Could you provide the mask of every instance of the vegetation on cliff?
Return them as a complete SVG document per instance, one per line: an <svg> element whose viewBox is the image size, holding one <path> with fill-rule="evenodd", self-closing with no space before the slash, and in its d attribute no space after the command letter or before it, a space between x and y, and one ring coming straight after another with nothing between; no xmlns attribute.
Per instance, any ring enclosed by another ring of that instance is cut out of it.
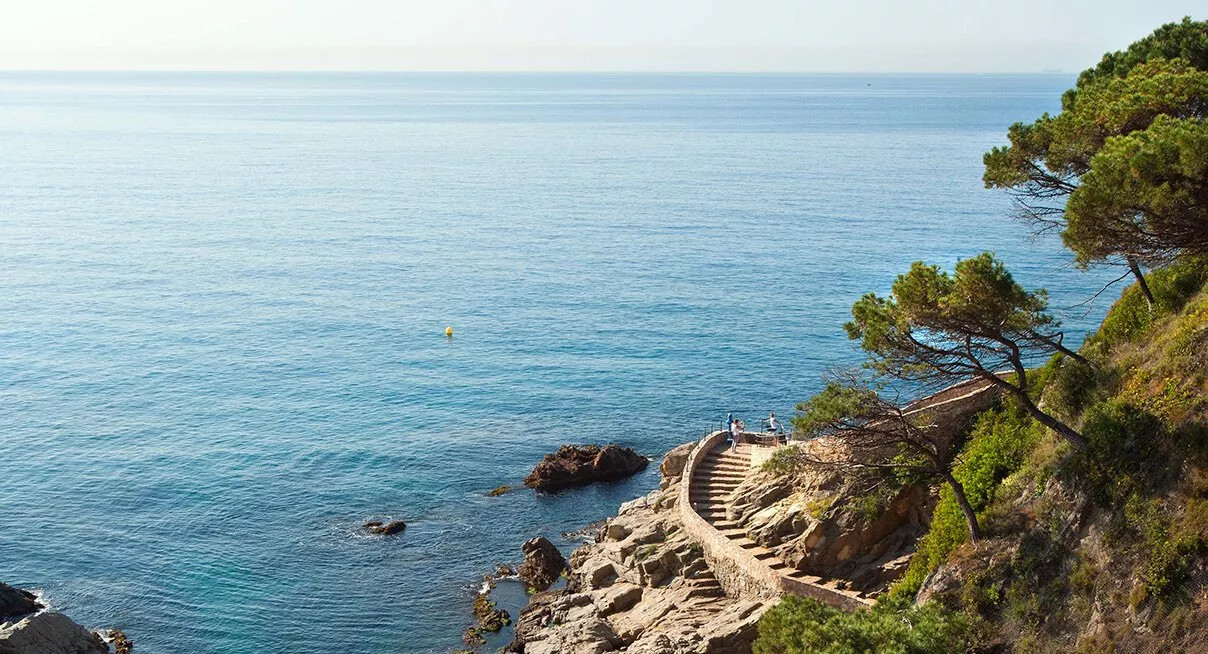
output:
<svg viewBox="0 0 1208 654"><path fill-rule="evenodd" d="M989 254L961 262L952 277L920 262L896 281L890 298L867 295L856 304L848 331L869 353L868 370L900 383L1008 370L1000 379L1008 392L998 406L981 414L954 446L950 476L958 483L942 486L928 532L920 538L908 569L875 609L842 615L808 600L787 600L764 616L754 651L762 654L991 651L1066 652L1202 651L1208 635L1208 272L1208 23L1187 20L1167 26L1080 75L1077 86L1063 96L1063 113L1010 127L1010 145L986 154L986 183L1015 192L1021 214L1041 229L1057 227L1080 265L1121 262L1136 279L1076 353L1068 350L1045 317L1042 293L1025 293ZM835 408L840 392L832 388L803 405L798 424L811 434L821 407ZM872 467L918 453L899 445L867 451ZM832 424L851 418L865 428L868 412L850 411ZM1046 365L1031 369L1038 355L1050 356Z"/></svg>

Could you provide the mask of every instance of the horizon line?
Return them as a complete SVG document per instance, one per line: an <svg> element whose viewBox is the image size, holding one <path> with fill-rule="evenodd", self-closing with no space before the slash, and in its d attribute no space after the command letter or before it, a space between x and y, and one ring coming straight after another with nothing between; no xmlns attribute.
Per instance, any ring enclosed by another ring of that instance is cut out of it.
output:
<svg viewBox="0 0 1208 654"><path fill-rule="evenodd" d="M11 68L0 66L0 73L233 73L266 74L294 73L303 74L364 74L368 73L385 74L441 74L494 75L520 74L529 75L556 74L576 75L583 74L666 75L755 75L778 76L811 75L898 75L902 76L919 75L1077 75L1079 71L1057 69L1002 71L970 71L954 70L924 71L865 70L853 71L823 70L712 70L678 69L639 70L631 69L517 69L513 70L483 69L376 69L271 68L42 68Z"/></svg>

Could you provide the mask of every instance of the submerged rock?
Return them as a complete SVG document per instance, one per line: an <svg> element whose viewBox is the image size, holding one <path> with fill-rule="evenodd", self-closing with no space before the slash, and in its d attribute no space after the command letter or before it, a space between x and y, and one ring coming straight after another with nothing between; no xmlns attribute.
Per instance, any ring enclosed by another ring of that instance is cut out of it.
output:
<svg viewBox="0 0 1208 654"><path fill-rule="evenodd" d="M488 492L487 495L489 497L494 497L502 495L512 490L512 487L508 485L502 485Z"/></svg>
<svg viewBox="0 0 1208 654"><path fill-rule="evenodd" d="M535 467L524 481L525 485L536 490L553 491L600 481L614 481L630 476L643 469L649 460L630 449L614 445L599 446L591 445L579 447L564 444L556 453L547 455Z"/></svg>
<svg viewBox="0 0 1208 654"><path fill-rule="evenodd" d="M365 522L364 528L371 533L381 535L393 535L403 532L406 528L406 522L399 520L388 521L390 522L374 521Z"/></svg>
<svg viewBox="0 0 1208 654"><path fill-rule="evenodd" d="M518 576L529 588L539 591L547 590L561 575L566 568L567 562L559 550L547 539L543 537L538 537L525 542L522 548L525 558L518 570Z"/></svg>

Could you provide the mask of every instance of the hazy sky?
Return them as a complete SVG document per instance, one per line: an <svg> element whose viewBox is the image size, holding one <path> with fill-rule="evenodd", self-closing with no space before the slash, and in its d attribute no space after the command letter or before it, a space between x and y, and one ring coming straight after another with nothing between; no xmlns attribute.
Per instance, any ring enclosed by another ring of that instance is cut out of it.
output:
<svg viewBox="0 0 1208 654"><path fill-rule="evenodd" d="M747 0L0 0L0 69L138 69L601 70L924 71L1075 71L1089 66L1105 50L1121 48L1160 24L1187 16L1205 19L1204 0Z"/></svg>

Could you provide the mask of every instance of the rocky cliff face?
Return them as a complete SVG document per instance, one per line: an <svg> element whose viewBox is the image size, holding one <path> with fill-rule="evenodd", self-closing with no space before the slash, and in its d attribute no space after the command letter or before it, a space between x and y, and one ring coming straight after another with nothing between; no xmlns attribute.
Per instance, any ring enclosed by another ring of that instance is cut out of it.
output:
<svg viewBox="0 0 1208 654"><path fill-rule="evenodd" d="M697 546L684 536L675 509L683 463L692 445L688 444L670 452L660 468L664 476L659 490L622 506L617 516L605 523L598 541L578 548L570 557L567 587L535 595L517 620L516 637L508 651L526 654L595 654L620 650L644 654L748 654L757 623L770 602L725 598Z"/></svg>

